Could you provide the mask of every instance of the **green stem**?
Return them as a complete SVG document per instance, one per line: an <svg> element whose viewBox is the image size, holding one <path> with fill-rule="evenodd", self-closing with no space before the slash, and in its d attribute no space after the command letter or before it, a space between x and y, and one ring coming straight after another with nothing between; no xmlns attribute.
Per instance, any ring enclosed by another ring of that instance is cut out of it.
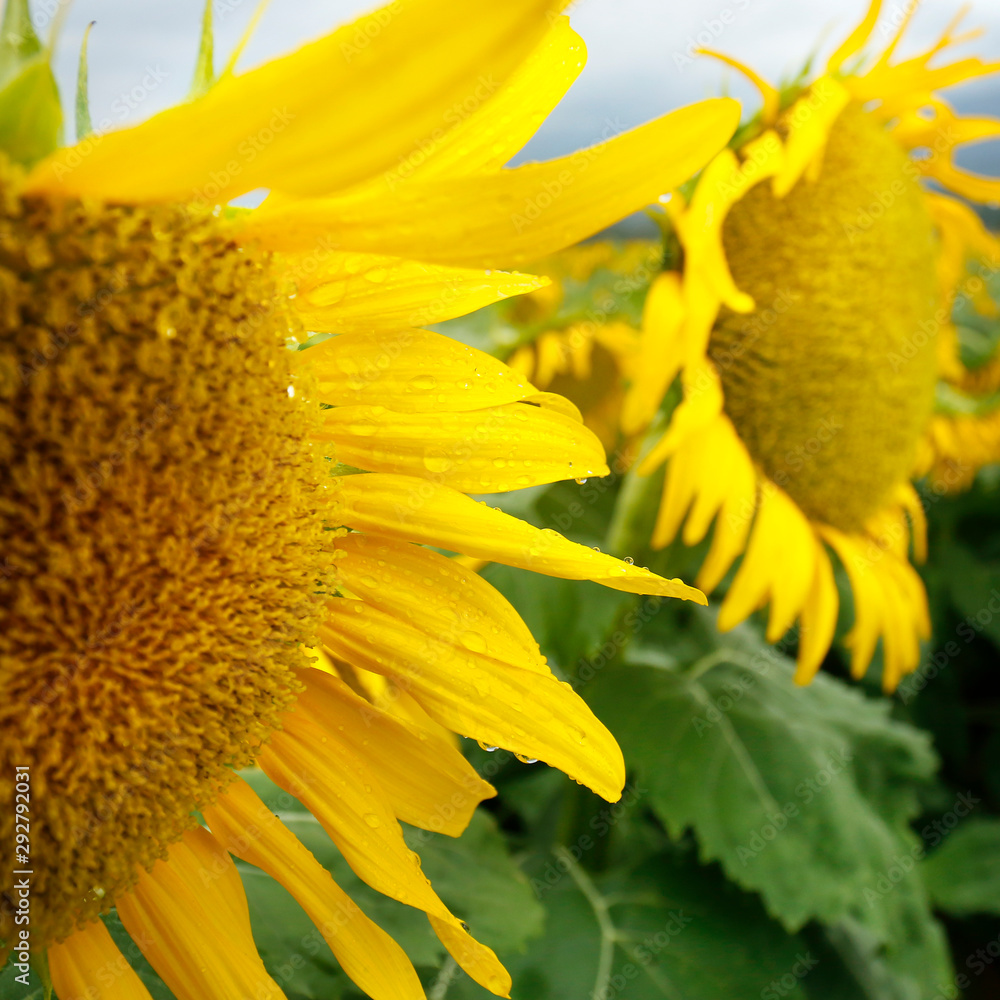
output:
<svg viewBox="0 0 1000 1000"><path fill-rule="evenodd" d="M458 971L458 966L455 960L449 955L429 989L427 993L427 1000L445 1000L448 990Z"/></svg>
<svg viewBox="0 0 1000 1000"><path fill-rule="evenodd" d="M614 949L620 935L611 918L609 905L587 874L576 862L569 851L563 846L558 846L554 852L566 864L568 873L592 909L601 934L601 943L596 977L592 997L598 998L606 995L612 972Z"/></svg>

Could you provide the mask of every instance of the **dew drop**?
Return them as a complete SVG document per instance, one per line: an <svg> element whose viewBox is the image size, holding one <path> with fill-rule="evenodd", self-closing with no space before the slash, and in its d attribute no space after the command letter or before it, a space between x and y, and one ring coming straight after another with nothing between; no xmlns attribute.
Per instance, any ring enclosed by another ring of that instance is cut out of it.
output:
<svg viewBox="0 0 1000 1000"><path fill-rule="evenodd" d="M454 462L452 458L445 456L424 456L423 463L426 469L430 472L439 474L448 472L452 469Z"/></svg>
<svg viewBox="0 0 1000 1000"><path fill-rule="evenodd" d="M472 651L484 654L487 650L487 644L485 639L481 634L471 631L465 631L460 634L459 639L463 646Z"/></svg>
<svg viewBox="0 0 1000 1000"><path fill-rule="evenodd" d="M490 745L481 740L477 740L478 745L485 751L491 753L495 751L500 748L496 745Z"/></svg>
<svg viewBox="0 0 1000 1000"><path fill-rule="evenodd" d="M369 825L368 826L374 829L380 827L381 822L378 816L372 813L368 813L364 815L365 822Z"/></svg>

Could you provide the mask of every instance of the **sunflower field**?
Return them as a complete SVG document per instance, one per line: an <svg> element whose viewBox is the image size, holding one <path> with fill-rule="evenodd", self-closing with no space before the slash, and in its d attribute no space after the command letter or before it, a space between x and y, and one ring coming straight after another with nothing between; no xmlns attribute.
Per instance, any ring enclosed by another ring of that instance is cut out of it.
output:
<svg viewBox="0 0 1000 1000"><path fill-rule="evenodd" d="M1000 138L1000 120L951 105L947 88L1000 73L954 19L929 49L905 42L917 5L877 1L781 83L700 41L681 59L714 59L754 87L754 103L714 95L540 163L517 158L584 69L588 53L567 0L395 0L268 62L243 59L268 4L246 14L242 37L224 56L216 32L239 4L208 0L191 32L191 87L161 111L109 118L93 100L92 22L80 27L71 100L58 61L67 14L61 2L6 0L0 20L0 1000L996 1000L1000 995L1000 173L967 170L966 146ZM146 70L139 104L170 74Z"/></svg>

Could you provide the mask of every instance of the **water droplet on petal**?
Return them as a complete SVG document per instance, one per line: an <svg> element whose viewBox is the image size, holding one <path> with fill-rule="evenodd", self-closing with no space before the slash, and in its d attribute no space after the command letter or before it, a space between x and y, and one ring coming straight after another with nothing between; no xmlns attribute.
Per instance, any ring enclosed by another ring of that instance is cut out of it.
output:
<svg viewBox="0 0 1000 1000"><path fill-rule="evenodd" d="M465 631L460 634L459 639L462 645L468 649L475 652L484 653L487 651L487 644L485 638L477 632L469 631Z"/></svg>

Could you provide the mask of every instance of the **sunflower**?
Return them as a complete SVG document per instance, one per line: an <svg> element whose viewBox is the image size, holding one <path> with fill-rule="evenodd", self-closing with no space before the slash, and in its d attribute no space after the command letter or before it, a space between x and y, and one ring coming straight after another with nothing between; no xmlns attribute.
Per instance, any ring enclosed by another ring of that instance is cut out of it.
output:
<svg viewBox="0 0 1000 1000"><path fill-rule="evenodd" d="M347 973L372 998L422 997L419 979L401 948L351 901L235 772L253 763L312 811L358 875L377 890L423 911L455 961L486 988L506 996L511 980L495 956L440 902L404 841L398 820L457 837L479 801L494 794L455 747L454 732L557 766L611 800L618 798L625 776L618 746L570 688L553 676L526 627L498 593L436 548L635 592L704 600L700 592L530 526L468 496L607 472L601 447L570 403L538 390L498 360L419 327L546 282L500 269L555 251L654 199L708 160L733 133L739 110L727 100L683 110L565 158L503 170L581 70L584 46L551 0L514 0L475 8L453 0L399 0L279 60L245 73L211 74L209 3L195 96L131 129L84 133L73 148L57 148L60 114L47 51L32 34L26 3L9 0L0 41L0 482L0 692L0 790L18 811L2 809L2 951L47 968L59 997L148 997L98 917L111 907L177 998L282 995L257 955L234 854L278 879L310 915ZM233 198L265 188L270 194L253 212L226 207ZM78 101L78 132L87 132L85 91Z"/></svg>
<svg viewBox="0 0 1000 1000"><path fill-rule="evenodd" d="M667 199L667 259L678 262L656 278L646 302L641 346L621 419L627 435L649 428L667 389L679 375L683 398L663 430L655 431L638 471L647 475L666 463L664 491L653 536L654 547L667 545L682 527L685 544L697 544L715 526L697 584L707 592L717 587L741 553L742 559L720 608L719 628L727 630L769 604L768 639L775 642L798 622L798 681L806 683L820 666L833 638L839 606L831 553L844 565L854 597L854 624L847 637L854 677L864 676L881 638L884 688L890 690L917 665L929 625L925 590L908 556L923 557L925 505L911 483L912 473L945 466L947 441L973 465L996 455L996 413L970 427L935 411L936 383L966 379L951 317L956 298L981 290L983 269L997 268L996 243L964 202L924 186L928 180L971 202L1000 200L1000 181L964 172L953 164L953 150L962 143L1000 135L1000 122L958 116L935 90L1000 69L973 57L931 67L931 59L970 36L955 36L955 21L929 52L901 61L894 53L915 4L882 52L867 56L863 50L880 19L880 2L874 0L864 19L829 59L824 74L778 89L732 60L763 93L763 109L698 176Z"/></svg>
<svg viewBox="0 0 1000 1000"><path fill-rule="evenodd" d="M539 388L550 390L570 399L582 412L585 425L595 432L606 450L612 448L617 440L619 415L626 385L632 375L631 366L638 352L642 295L652 276L660 270L662 250L658 242L641 240L622 242L601 240L574 246L530 265L530 272L548 277L550 284L492 307L497 314L496 340L515 330L514 343L498 354Z"/></svg>

